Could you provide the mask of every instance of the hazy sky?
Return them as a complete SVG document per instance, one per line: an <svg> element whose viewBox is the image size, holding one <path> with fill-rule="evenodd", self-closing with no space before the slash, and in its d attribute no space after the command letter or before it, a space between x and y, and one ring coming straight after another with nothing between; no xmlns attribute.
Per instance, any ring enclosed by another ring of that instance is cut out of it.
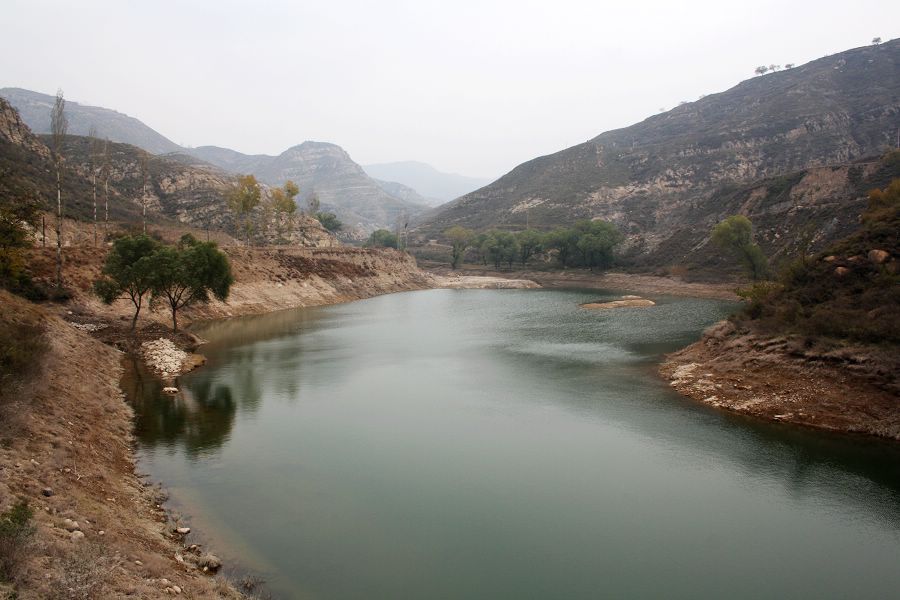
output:
<svg viewBox="0 0 900 600"><path fill-rule="evenodd" d="M758 64L802 62L867 43L877 35L886 40L900 35L900 3L883 0L714 2L525 0L432 2L427 0L317 1L81 1L3 0L0 19L0 87L16 86L52 94L60 86L70 100L112 108L136 117L174 141L188 145L222 145L247 153L276 154L307 139L338 143L360 164L418 159L444 170L476 176L497 177L520 162L573 145L609 129L626 126L682 101L725 89L749 77Z"/></svg>

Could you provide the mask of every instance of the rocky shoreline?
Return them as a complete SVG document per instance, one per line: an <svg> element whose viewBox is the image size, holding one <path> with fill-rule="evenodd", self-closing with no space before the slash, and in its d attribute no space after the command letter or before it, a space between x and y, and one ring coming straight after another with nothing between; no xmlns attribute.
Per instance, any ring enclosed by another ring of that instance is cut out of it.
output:
<svg viewBox="0 0 900 600"><path fill-rule="evenodd" d="M900 357L886 349L856 346L808 347L803 339L767 336L738 328L726 320L708 329L699 341L666 357L659 372L677 390L684 395L714 407L769 420L836 432L862 434L900 441L900 406L896 373L900 372Z"/></svg>

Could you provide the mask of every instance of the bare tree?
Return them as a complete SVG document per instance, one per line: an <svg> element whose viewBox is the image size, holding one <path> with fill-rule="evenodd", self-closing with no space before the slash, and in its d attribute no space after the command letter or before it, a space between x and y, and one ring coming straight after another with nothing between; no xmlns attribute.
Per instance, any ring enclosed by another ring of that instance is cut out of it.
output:
<svg viewBox="0 0 900 600"><path fill-rule="evenodd" d="M791 69L796 65L793 63L786 63L784 66L785 69Z"/></svg>
<svg viewBox="0 0 900 600"><path fill-rule="evenodd" d="M62 287L62 238L63 208L61 196L61 175L63 158L62 153L62 147L66 137L68 126L68 122L65 113L65 101L62 89L58 89L54 105L51 114L51 133L52 153L56 172L57 194L57 218L56 233L57 241L56 264L56 284L58 289Z"/></svg>
<svg viewBox="0 0 900 600"><path fill-rule="evenodd" d="M307 200L308 211L308 215L315 218L320 209L320 201L317 194L314 190Z"/></svg>
<svg viewBox="0 0 900 600"><path fill-rule="evenodd" d="M874 37L871 43L874 45L878 45L882 43L882 38L880 37Z"/></svg>
<svg viewBox="0 0 900 600"><path fill-rule="evenodd" d="M110 172L109 145L109 139L105 138L103 145L103 150L102 167L104 183L104 202L105 206L104 227L104 231L105 235L108 234L109 218L109 189L108 184Z"/></svg>
<svg viewBox="0 0 900 600"><path fill-rule="evenodd" d="M780 69L781 68L780 65L774 64L770 64L769 67L768 66L770 72L774 72Z"/></svg>
<svg viewBox="0 0 900 600"><path fill-rule="evenodd" d="M148 167L148 153L142 152L139 159L139 168L142 182L140 203L142 211L142 232L146 235L146 221L147 197Z"/></svg>
<svg viewBox="0 0 900 600"><path fill-rule="evenodd" d="M93 243L96 248L98 239L98 220L97 197L97 177L101 150L102 152L101 142L97 137L97 133L95 127L91 126L88 133L89 141L89 155L88 160L91 177L92 189L93 217Z"/></svg>

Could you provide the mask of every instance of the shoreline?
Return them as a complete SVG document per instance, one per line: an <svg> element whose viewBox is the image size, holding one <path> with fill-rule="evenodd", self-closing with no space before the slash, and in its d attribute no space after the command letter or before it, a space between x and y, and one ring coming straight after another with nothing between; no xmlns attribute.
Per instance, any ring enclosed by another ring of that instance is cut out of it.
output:
<svg viewBox="0 0 900 600"><path fill-rule="evenodd" d="M896 383L890 379L890 374L900 368L900 360L888 350L861 346L843 346L831 348L807 348L803 340L784 336L774 337L739 330L729 321L721 321L706 330L700 340L676 352L665 356L658 368L659 374L682 395L716 408L769 421L811 428L838 434L852 434L900 442L900 404L897 400Z"/></svg>

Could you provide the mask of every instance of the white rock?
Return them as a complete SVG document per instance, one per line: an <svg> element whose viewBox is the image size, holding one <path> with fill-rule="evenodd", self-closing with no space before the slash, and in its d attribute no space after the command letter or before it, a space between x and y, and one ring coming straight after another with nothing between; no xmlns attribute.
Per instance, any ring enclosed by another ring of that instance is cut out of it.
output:
<svg viewBox="0 0 900 600"><path fill-rule="evenodd" d="M191 529L188 527L180 527L175 529L175 532L181 535L186 535L190 533Z"/></svg>
<svg viewBox="0 0 900 600"><path fill-rule="evenodd" d="M78 541L84 538L85 534L82 532L78 530L71 532L70 539L73 541Z"/></svg>

